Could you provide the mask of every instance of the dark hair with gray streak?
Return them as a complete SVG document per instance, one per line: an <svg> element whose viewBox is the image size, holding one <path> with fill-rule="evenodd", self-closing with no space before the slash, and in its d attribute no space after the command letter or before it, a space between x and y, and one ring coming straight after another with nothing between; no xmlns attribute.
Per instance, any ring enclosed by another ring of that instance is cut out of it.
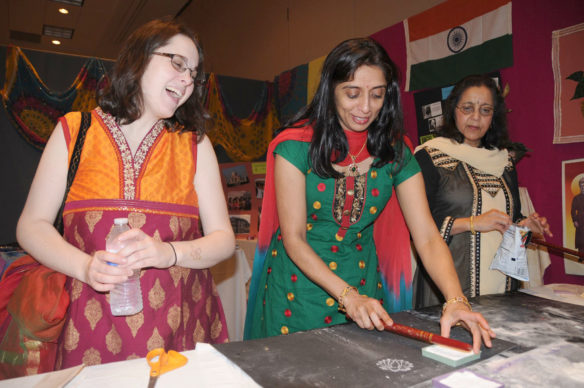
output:
<svg viewBox="0 0 584 388"><path fill-rule="evenodd" d="M484 86L490 90L492 97L494 110L491 125L481 140L481 146L488 149L496 148L501 149L511 148L512 144L509 138L507 127L507 108L503 97L499 88L494 80L490 77L486 75L471 75L464 78L457 83L448 97L445 103L444 123L439 132L441 136L453 139L459 143L464 143L464 136L458 129L456 125L456 110L462 95L465 91L471 87L480 87Z"/></svg>

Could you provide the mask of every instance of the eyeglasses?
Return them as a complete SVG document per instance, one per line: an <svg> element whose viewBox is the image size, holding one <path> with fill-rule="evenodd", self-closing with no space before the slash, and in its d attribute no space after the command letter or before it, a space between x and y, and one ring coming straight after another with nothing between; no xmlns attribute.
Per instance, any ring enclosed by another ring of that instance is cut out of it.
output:
<svg viewBox="0 0 584 388"><path fill-rule="evenodd" d="M186 66L187 58L179 54L174 54L158 52L153 52L152 54L166 57L170 58L171 64L177 72L182 73L189 69L191 79L195 80L197 75L197 71L196 67L194 68L190 68Z"/></svg>
<svg viewBox="0 0 584 388"><path fill-rule="evenodd" d="M474 113L475 111L475 104L470 103L466 103L464 104L459 106L455 106L465 115L469 115ZM492 106L488 105L483 105L479 107L478 108L479 113L481 116L488 117L494 114L494 109Z"/></svg>

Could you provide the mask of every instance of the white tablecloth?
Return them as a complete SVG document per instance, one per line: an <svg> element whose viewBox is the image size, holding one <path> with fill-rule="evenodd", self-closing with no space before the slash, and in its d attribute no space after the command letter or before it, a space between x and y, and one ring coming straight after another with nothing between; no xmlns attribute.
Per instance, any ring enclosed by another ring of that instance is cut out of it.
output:
<svg viewBox="0 0 584 388"><path fill-rule="evenodd" d="M226 318L229 334L230 341L239 341L243 340L243 331L244 327L247 303L247 284L251 277L251 265L256 245L256 241L252 240L237 240L237 247L234 255L230 258L212 267L211 270L222 303Z"/></svg>
<svg viewBox="0 0 584 388"><path fill-rule="evenodd" d="M522 292L532 295L552 300L584 306L584 286L572 284L556 284L554 283L528 289L521 289Z"/></svg>

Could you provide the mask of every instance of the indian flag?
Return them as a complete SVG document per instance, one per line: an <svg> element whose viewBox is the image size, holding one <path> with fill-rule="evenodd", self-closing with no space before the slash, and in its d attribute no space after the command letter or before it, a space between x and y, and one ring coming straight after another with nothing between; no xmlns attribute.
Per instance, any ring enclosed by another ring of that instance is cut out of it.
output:
<svg viewBox="0 0 584 388"><path fill-rule="evenodd" d="M406 91L454 84L466 75L487 73L513 64L511 9L511 0L449 0L404 21L407 49L407 70Z"/></svg>

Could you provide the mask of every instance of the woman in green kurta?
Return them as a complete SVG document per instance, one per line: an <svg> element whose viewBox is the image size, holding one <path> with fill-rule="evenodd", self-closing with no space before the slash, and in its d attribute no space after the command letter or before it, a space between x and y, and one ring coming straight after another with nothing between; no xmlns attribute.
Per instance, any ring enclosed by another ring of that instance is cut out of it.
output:
<svg viewBox="0 0 584 388"><path fill-rule="evenodd" d="M418 165L408 152L408 164L394 177L390 176L393 164L387 164L380 168L373 167L368 172L355 176L347 176L339 179L323 178L312 172L307 156L309 143L289 140L277 145L275 153L292 164L306 176L306 238L308 243L329 269L350 284L355 285L360 293L382 301L384 297L382 281L373 240L373 223L391 196L393 184L397 185L419 171ZM337 301L319 286L308 279L288 256L278 230L269 247L266 258L267 268L259 284L266 284L264 298L266 305L263 322L273 322L271 326L265 328L267 336L347 322L345 314L339 312ZM338 241L342 233L343 240ZM354 195L347 195L352 190Z"/></svg>
<svg viewBox="0 0 584 388"><path fill-rule="evenodd" d="M449 251L431 219L419 166L404 143L396 67L381 46L371 39L353 39L340 43L324 61L320 84L313 100L270 145L260 233L254 266L246 326L246 338L259 338L338 324L353 320L362 328L382 330L393 323L387 312L411 307L411 275L409 252L407 234L394 233L389 220L400 217L390 199L395 192L417 248L428 270L447 300L442 321L442 335L448 335L451 326L460 321L473 333L475 352L480 349L481 337L488 347L493 334L482 315L472 312L460 288ZM396 260L390 253L395 247L400 249L401 257Z"/></svg>

